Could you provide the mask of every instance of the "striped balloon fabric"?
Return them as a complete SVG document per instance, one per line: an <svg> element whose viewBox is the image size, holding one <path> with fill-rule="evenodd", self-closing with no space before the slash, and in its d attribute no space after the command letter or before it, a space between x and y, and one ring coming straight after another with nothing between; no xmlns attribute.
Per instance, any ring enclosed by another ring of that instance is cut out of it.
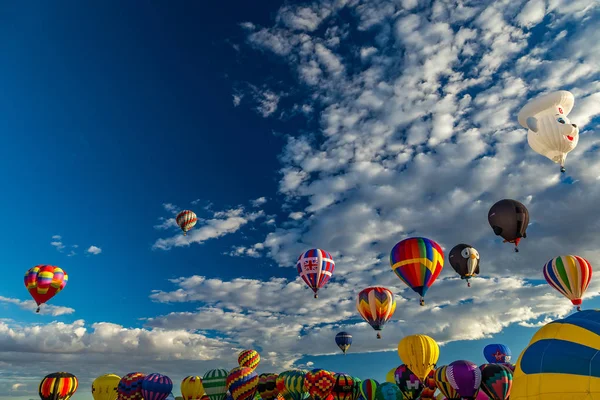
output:
<svg viewBox="0 0 600 400"><path fill-rule="evenodd" d="M447 377L447 372L448 366L442 366L435 370L435 378L436 386L445 397L449 399L460 399L458 393L452 386L449 381Z"/></svg>
<svg viewBox="0 0 600 400"><path fill-rule="evenodd" d="M227 390L226 380L229 373L226 369L213 369L206 372L202 379L203 379L203 384L206 394L209 398L209 400L221 400L225 399L226 394Z"/></svg>
<svg viewBox="0 0 600 400"><path fill-rule="evenodd" d="M376 391L379 384L376 380L371 379L367 379L362 382L360 386L360 390L362 397L366 400L375 400Z"/></svg>
<svg viewBox="0 0 600 400"><path fill-rule="evenodd" d="M259 353L255 350L245 350L239 353L238 359L238 363L240 367L244 367L249 368L252 370L256 369L260 362L260 357Z"/></svg>
<svg viewBox="0 0 600 400"><path fill-rule="evenodd" d="M164 400L168 397L171 392L173 387L173 383L171 379L163 374L154 373L146 376L142 383L142 396L144 400Z"/></svg>
<svg viewBox="0 0 600 400"><path fill-rule="evenodd" d="M256 392L259 379L257 373L246 367L237 367L231 370L226 380L227 389L231 394L233 400L252 400Z"/></svg>
<svg viewBox="0 0 600 400"><path fill-rule="evenodd" d="M382 287L370 287L361 291L358 296L356 306L357 310L364 320L372 326L375 331L379 331L383 330L385 324L394 314L396 307L396 302L393 294L389 289ZM380 333L377 333L377 338L381 338Z"/></svg>
<svg viewBox="0 0 600 400"><path fill-rule="evenodd" d="M133 372L126 375L122 377L118 385L117 391L119 400L142 400L142 383L145 377L145 374L137 372Z"/></svg>
<svg viewBox="0 0 600 400"><path fill-rule="evenodd" d="M318 298L318 290L326 285L332 276L335 268L335 264L333 258L330 253L320 249L310 249L299 256L297 263L297 270L299 275L309 287L313 290L315 298Z"/></svg>
<svg viewBox="0 0 600 400"><path fill-rule="evenodd" d="M76 391L78 387L78 380L76 376L70 373L64 372L56 372L50 374L43 378L39 385L38 391L41 400L68 400Z"/></svg>
<svg viewBox="0 0 600 400"><path fill-rule="evenodd" d="M337 373L334 375L335 379L335 383L331 392L331 394L335 400L352 400L354 396L354 381L352 377L347 374L343 374Z"/></svg>
<svg viewBox="0 0 600 400"><path fill-rule="evenodd" d="M176 222L183 232L184 236L188 233L187 232L195 226L197 222L197 216L193 211L189 210L184 210L179 213L176 217Z"/></svg>
<svg viewBox="0 0 600 400"><path fill-rule="evenodd" d="M285 390L284 394L287 394L291 400L304 400L307 396L308 393L305 386L305 378L307 371L299 370L291 370L286 373L284 381L285 385Z"/></svg>
<svg viewBox="0 0 600 400"><path fill-rule="evenodd" d="M262 400L273 400L278 397L279 392L276 383L278 375L273 373L267 373L259 375L259 381L257 387L257 393Z"/></svg>
<svg viewBox="0 0 600 400"><path fill-rule="evenodd" d="M37 312L39 312L41 304L45 303L62 290L63 290L68 281L68 274L63 270L57 266L45 265L38 265L26 271L24 278L24 284L32 297L38 305Z"/></svg>
<svg viewBox="0 0 600 400"><path fill-rule="evenodd" d="M591 281L592 275L592 266L587 260L579 256L573 255L566 255L554 258L545 264L543 270L544 276L549 285L571 301L573 305L578 306L577 309L581 311L582 298Z"/></svg>

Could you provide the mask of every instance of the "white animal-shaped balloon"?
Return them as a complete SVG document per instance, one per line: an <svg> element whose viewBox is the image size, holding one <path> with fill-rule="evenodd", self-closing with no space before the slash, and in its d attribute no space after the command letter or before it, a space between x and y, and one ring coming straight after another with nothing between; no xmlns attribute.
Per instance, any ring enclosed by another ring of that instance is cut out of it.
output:
<svg viewBox="0 0 600 400"><path fill-rule="evenodd" d="M568 91L561 90L538 97L530 101L521 109L518 115L518 120L521 126L528 129L528 143L534 151L561 165L561 172L565 172L564 166L567 154L576 147L579 139L579 130L576 124L572 124L567 117L574 105L574 96Z"/></svg>

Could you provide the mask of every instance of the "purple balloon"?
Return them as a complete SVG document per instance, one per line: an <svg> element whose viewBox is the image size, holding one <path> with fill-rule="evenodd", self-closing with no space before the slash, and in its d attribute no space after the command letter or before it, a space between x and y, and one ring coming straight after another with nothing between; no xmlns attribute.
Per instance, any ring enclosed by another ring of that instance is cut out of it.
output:
<svg viewBox="0 0 600 400"><path fill-rule="evenodd" d="M463 399L470 400L474 400L478 394L482 378L481 373L477 365L469 361L463 360L458 360L449 365L446 372L447 378L452 387L454 388Z"/></svg>

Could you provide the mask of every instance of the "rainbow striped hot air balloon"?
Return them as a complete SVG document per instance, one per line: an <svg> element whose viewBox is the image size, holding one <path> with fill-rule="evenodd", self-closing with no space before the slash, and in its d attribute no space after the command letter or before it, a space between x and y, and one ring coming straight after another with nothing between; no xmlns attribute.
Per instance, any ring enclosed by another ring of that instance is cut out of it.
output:
<svg viewBox="0 0 600 400"><path fill-rule="evenodd" d="M566 255L554 258L547 262L544 266L543 270L544 276L549 285L551 286L571 301L573 305L577 306L577 310L581 311L582 298L591 281L592 275L592 266L587 260L579 256L573 255Z"/></svg>
<svg viewBox="0 0 600 400"><path fill-rule="evenodd" d="M255 350L244 350L239 353L238 359L238 363L240 367L244 367L249 368L252 370L256 369L260 362L260 357L259 353Z"/></svg>
<svg viewBox="0 0 600 400"><path fill-rule="evenodd" d="M310 249L300 255L297 261L297 270L299 275L304 281L314 292L314 298L318 298L318 290L326 285L331 278L335 268L335 263L330 253L320 249Z"/></svg>
<svg viewBox="0 0 600 400"><path fill-rule="evenodd" d="M24 284L32 297L38 305L36 312L39 313L41 304L45 303L65 288L68 281L68 277L67 273L57 266L45 265L38 265L26 271L24 278Z"/></svg>
<svg viewBox="0 0 600 400"><path fill-rule="evenodd" d="M363 381L362 380L360 387L360 392L362 396L365 400L375 400L376 392L379 385L379 383L375 380L371 379L367 379Z"/></svg>
<svg viewBox="0 0 600 400"><path fill-rule="evenodd" d="M361 291L358 296L356 305L357 310L364 320L372 326L374 330L378 331L377 338L381 340L381 335L379 331L383 330L385 324L394 314L396 307L396 302L393 294L389 289L382 287L370 287Z"/></svg>
<svg viewBox="0 0 600 400"><path fill-rule="evenodd" d="M390 254L390 265L395 274L409 287L421 296L420 301L422 307L424 304L424 297L426 293L442 271L444 264L444 254L440 245L432 240L420 237L414 237L403 240L395 245Z"/></svg>
<svg viewBox="0 0 600 400"><path fill-rule="evenodd" d="M252 369L245 367L237 367L230 371L226 381L227 388L231 394L233 400L252 400L256 392L259 379L257 374Z"/></svg>
<svg viewBox="0 0 600 400"><path fill-rule="evenodd" d="M55 372L44 377L40 383L38 390L41 400L68 400L76 391L78 387L78 381L77 377L70 373L64 372Z"/></svg>
<svg viewBox="0 0 600 400"><path fill-rule="evenodd" d="M291 400L303 400L308 397L308 393L305 384L305 378L307 371L299 370L290 370L281 374L285 374L284 380L285 386L285 393L289 396Z"/></svg>
<svg viewBox="0 0 600 400"><path fill-rule="evenodd" d="M435 373L434 377L436 385L440 392L448 399L461 399L461 397L458 393L453 387L448 379L447 374L448 366L441 366L435 370Z"/></svg>

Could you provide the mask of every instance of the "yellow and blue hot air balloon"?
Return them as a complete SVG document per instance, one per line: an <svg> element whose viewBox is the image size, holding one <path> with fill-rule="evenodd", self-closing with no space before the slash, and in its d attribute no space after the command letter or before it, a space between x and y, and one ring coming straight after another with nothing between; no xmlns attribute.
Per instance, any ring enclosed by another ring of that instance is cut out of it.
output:
<svg viewBox="0 0 600 400"><path fill-rule="evenodd" d="M600 359L597 355L600 351L600 310L586 310L571 315L564 319L551 322L540 329L533 337L528 346L521 354L517 361L510 398L512 400L590 400L600 398Z"/></svg>

